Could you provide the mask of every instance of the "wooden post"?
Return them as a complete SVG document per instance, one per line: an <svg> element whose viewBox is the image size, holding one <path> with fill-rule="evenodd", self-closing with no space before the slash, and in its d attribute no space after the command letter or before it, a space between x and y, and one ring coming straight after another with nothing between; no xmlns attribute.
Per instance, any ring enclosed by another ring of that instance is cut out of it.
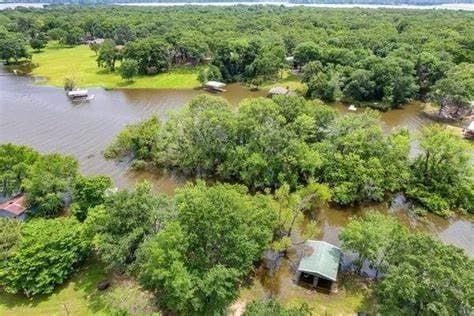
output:
<svg viewBox="0 0 474 316"><path fill-rule="evenodd" d="M316 288L319 280L319 277L315 276L314 275L313 282L313 287Z"/></svg>

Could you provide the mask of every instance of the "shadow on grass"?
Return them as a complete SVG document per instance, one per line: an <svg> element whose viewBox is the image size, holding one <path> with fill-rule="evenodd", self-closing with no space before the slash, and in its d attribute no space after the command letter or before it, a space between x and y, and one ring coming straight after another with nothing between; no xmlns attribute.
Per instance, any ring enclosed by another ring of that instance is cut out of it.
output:
<svg viewBox="0 0 474 316"><path fill-rule="evenodd" d="M63 306L67 314L67 303L61 293L67 289L73 283L74 294L88 302L88 305L92 311L96 312L104 308L98 301L99 295L96 286L99 281L107 277L107 275L104 271L103 266L93 259L89 259L85 263L78 267L72 277L63 284L59 286L51 293L28 298L21 294L11 294L0 292L0 305L4 305L7 309L26 308L34 308L44 302L56 300L58 308Z"/></svg>

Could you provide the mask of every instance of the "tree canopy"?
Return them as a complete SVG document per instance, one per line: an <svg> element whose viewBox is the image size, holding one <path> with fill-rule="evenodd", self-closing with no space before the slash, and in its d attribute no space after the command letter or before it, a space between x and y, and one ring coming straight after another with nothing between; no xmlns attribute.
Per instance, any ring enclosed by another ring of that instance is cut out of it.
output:
<svg viewBox="0 0 474 316"><path fill-rule="evenodd" d="M7 260L0 262L0 283L7 292L14 293L22 293L28 296L52 292L56 286L63 283L74 270L74 266L83 259L88 250L88 241L81 232L80 224L74 218L59 218L57 219L35 219L23 225L17 244L9 254Z"/></svg>
<svg viewBox="0 0 474 316"><path fill-rule="evenodd" d="M176 220L167 225L164 230L145 242L139 254L138 263L139 278L144 286L155 291L157 299L162 306L177 312L188 314L221 314L238 293L237 285L240 279L248 273L271 239L276 213L270 206L269 200L264 196L251 197L243 186L220 184L213 186L208 186L202 182L198 182L194 185L190 184L178 190L175 198L178 214Z"/></svg>

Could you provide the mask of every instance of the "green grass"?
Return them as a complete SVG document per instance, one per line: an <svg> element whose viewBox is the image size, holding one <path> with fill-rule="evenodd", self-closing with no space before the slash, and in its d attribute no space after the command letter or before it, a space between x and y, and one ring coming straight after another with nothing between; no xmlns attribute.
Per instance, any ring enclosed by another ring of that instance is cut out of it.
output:
<svg viewBox="0 0 474 316"><path fill-rule="evenodd" d="M198 87L197 74L199 67L182 67L174 69L169 73L165 73L152 76L141 76L134 78L133 82L126 81L122 79L117 71L113 72L109 72L97 66L95 53L86 45L81 45L73 47L65 47L55 43L51 43L42 52L33 52L32 57L32 61L36 66L31 73L34 76L39 76L47 79L44 84L63 87L65 77L73 77L78 83L80 87L126 88L148 88L171 89L188 89Z"/></svg>
<svg viewBox="0 0 474 316"><path fill-rule="evenodd" d="M107 277L102 266L96 262L92 262L80 267L70 280L63 285L59 287L50 295L44 295L28 299L21 295L14 295L3 293L0 294L0 315L7 316L12 315L80 315L106 315L104 306L99 299L100 295L96 289L97 282Z"/></svg>
<svg viewBox="0 0 474 316"><path fill-rule="evenodd" d="M305 86L298 77L289 71L284 71L281 77L276 81L272 81L264 82L261 87L261 89L268 90L274 87L281 86L287 88L291 90L299 91L303 91L305 88Z"/></svg>

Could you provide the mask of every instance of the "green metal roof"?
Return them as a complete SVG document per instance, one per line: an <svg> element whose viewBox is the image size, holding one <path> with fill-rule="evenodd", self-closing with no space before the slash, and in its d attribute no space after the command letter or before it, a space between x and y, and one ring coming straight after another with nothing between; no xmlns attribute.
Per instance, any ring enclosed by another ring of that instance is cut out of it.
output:
<svg viewBox="0 0 474 316"><path fill-rule="evenodd" d="M336 281L340 260L342 253L339 248L324 241L319 241L309 240L305 243L305 247L303 257L300 262L298 269L299 271L314 275L319 276L332 281Z"/></svg>

